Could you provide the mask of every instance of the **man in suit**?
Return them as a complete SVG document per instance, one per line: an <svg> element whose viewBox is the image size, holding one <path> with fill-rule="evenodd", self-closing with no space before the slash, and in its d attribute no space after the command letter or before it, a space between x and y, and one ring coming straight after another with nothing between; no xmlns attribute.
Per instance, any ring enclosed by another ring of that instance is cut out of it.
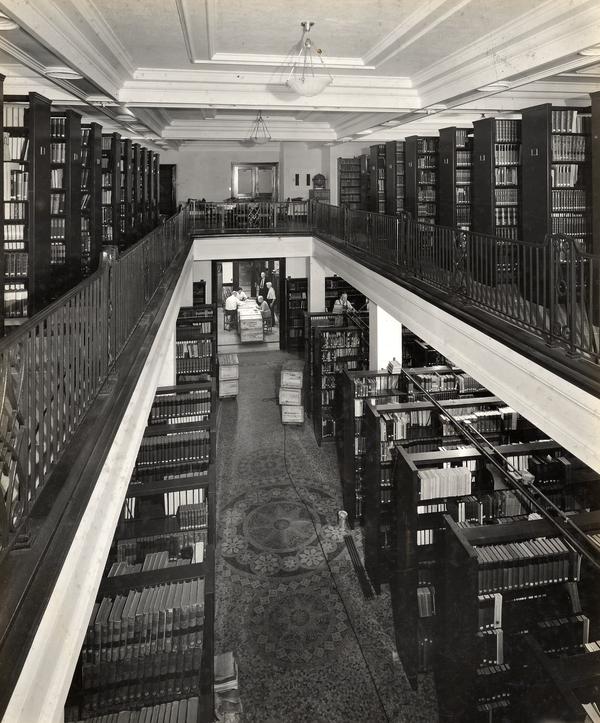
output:
<svg viewBox="0 0 600 723"><path fill-rule="evenodd" d="M266 299L268 288L267 290L267 285L266 272L262 271L260 274L260 278L257 285L256 293L256 297L261 296Z"/></svg>

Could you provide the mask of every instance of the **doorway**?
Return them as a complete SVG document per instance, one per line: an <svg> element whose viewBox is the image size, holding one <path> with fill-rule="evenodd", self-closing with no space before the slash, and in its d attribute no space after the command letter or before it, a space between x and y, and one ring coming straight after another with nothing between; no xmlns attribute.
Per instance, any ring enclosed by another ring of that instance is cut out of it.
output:
<svg viewBox="0 0 600 723"><path fill-rule="evenodd" d="M278 201L278 163L232 163L232 196L243 201Z"/></svg>
<svg viewBox="0 0 600 723"><path fill-rule="evenodd" d="M283 302L285 271L285 258L274 259L252 259L221 261L212 261L212 298L217 307L217 318L219 326L218 345L219 352L232 352L278 350L282 348L282 344L285 340L286 316L286 306ZM231 323L231 315L226 313L226 301L233 291L241 288L248 299L243 302L246 308L256 309L256 300L260 293L266 298L267 292L267 282L271 283L276 297L273 305L274 315L272 329L265 330L262 341L243 342L238 318L235 323ZM265 279L261 289L261 278Z"/></svg>

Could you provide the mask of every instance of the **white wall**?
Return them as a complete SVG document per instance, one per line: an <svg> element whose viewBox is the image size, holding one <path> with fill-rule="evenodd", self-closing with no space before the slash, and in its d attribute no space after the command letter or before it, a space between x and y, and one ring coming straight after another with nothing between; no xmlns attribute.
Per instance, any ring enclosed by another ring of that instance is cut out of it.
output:
<svg viewBox="0 0 600 723"><path fill-rule="evenodd" d="M324 153L328 156L329 148L322 145L300 142L281 143L280 166L280 199L284 200L288 198L299 198L308 199L308 192L312 185L312 177L319 172L325 175L329 187L329 173L328 168L324 161ZM299 185L295 186L295 174L299 174ZM310 177L310 182L307 186L306 179L308 173Z"/></svg>
<svg viewBox="0 0 600 723"><path fill-rule="evenodd" d="M286 259L286 276L294 278L308 278L309 259L306 257L292 257Z"/></svg>
<svg viewBox="0 0 600 723"><path fill-rule="evenodd" d="M246 149L244 148L221 150L192 149L179 151L161 152L161 163L170 164L176 164L176 193L177 203L184 203L189 198L204 198L208 201L222 201L231 196L231 163L240 163L279 162L279 144L272 146Z"/></svg>

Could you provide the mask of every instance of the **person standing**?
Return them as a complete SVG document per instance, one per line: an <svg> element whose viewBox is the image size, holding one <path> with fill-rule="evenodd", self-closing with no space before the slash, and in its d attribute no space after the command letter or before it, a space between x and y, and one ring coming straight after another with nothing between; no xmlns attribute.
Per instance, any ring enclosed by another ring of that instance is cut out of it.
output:
<svg viewBox="0 0 600 723"><path fill-rule="evenodd" d="M225 300L225 309L224 330L229 330L232 328L236 328L237 324L237 310L240 302L237 291L233 291Z"/></svg>
<svg viewBox="0 0 600 723"><path fill-rule="evenodd" d="M273 326L277 324L276 308L276 295L275 290L271 282L266 282L267 290L266 300L269 305L271 312L273 322Z"/></svg>
<svg viewBox="0 0 600 723"><path fill-rule="evenodd" d="M267 283L266 275L265 271L261 271L259 281L257 285L256 297L261 296L265 299L267 295Z"/></svg>
<svg viewBox="0 0 600 723"><path fill-rule="evenodd" d="M348 296L346 292L343 292L340 296L335 302L331 313L337 314L341 314L348 311L353 311L354 307L348 299Z"/></svg>

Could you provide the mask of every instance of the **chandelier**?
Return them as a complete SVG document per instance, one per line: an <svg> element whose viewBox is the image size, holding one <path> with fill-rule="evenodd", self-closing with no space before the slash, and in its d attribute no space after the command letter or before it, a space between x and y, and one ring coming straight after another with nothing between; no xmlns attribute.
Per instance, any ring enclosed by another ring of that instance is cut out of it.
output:
<svg viewBox="0 0 600 723"><path fill-rule="evenodd" d="M303 29L302 38L300 42L300 50L287 79L286 83L293 91L302 96L313 96L323 91L334 79L327 69L322 57L322 52L320 48L314 49L310 35L310 30L315 23L311 21L302 21L301 25ZM315 74L315 66L317 59L327 74Z"/></svg>
<svg viewBox="0 0 600 723"><path fill-rule="evenodd" d="M247 140L252 143L262 145L271 141L271 136L266 123L262 116L262 111L259 110L256 117Z"/></svg>

